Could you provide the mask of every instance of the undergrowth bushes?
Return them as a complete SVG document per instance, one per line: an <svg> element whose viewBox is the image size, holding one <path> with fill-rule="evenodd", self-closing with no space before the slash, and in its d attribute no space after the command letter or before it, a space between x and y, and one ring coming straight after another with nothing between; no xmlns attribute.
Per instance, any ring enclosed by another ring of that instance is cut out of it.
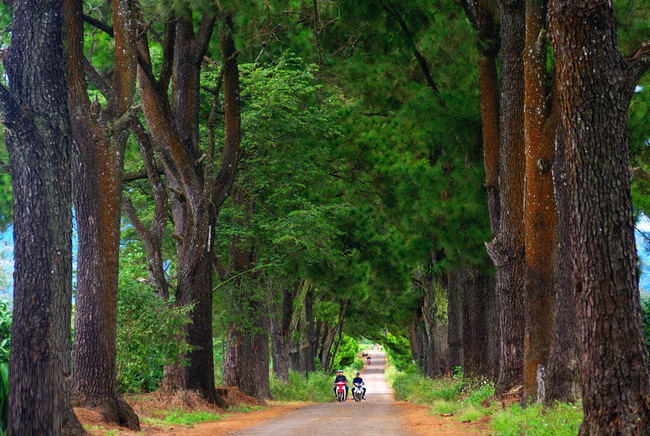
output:
<svg viewBox="0 0 650 436"><path fill-rule="evenodd" d="M507 436L572 436L577 434L582 418L582 404L558 404L554 407L546 408L540 405L533 405L523 408L517 404L505 410L495 404L490 405L485 401L494 395L494 384L487 380L467 378L458 368L453 376L435 380L428 379L413 370L406 372L397 371L393 366L388 366L387 379L392 385L397 400L406 400L418 404L430 406L432 413L455 416L460 421L476 421L486 415L492 415L492 434Z"/></svg>
<svg viewBox="0 0 650 436"><path fill-rule="evenodd" d="M289 371L289 382L287 383L271 374L270 382L272 395L276 400L281 401L316 402L324 402L331 401L333 396L332 388L334 378L321 372L311 372L307 381L299 372Z"/></svg>

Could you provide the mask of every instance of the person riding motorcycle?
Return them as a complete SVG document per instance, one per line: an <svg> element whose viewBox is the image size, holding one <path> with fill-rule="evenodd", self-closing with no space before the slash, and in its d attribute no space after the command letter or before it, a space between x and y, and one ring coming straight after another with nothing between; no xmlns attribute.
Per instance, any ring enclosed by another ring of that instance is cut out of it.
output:
<svg viewBox="0 0 650 436"><path fill-rule="evenodd" d="M367 358L367 365L370 365L371 363L371 359L370 354Z"/></svg>
<svg viewBox="0 0 650 436"><path fill-rule="evenodd" d="M347 378L343 375L343 371L341 370L337 370L336 372L336 376L334 380L334 388L333 388L335 396L336 398L336 383L339 382L344 382L346 383L345 388L345 398L347 401L348 397L349 388L347 384Z"/></svg>
<svg viewBox="0 0 650 436"><path fill-rule="evenodd" d="M357 372L355 377L352 382L353 384L354 385L358 383L361 384L363 393L362 398L364 401L366 392L365 384L363 380L360 376L360 374L361 373Z"/></svg>

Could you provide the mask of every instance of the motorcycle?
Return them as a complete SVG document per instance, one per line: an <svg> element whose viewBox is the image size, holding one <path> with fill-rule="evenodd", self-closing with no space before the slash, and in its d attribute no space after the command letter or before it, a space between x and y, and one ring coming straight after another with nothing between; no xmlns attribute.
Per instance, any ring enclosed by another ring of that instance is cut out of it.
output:
<svg viewBox="0 0 650 436"><path fill-rule="evenodd" d="M363 387L364 383L354 383L353 393L353 397L356 402L358 402L362 401L363 397Z"/></svg>
<svg viewBox="0 0 650 436"><path fill-rule="evenodd" d="M340 381L336 383L336 397L337 401L341 402L345 401L346 393L346 389L347 383L343 381Z"/></svg>

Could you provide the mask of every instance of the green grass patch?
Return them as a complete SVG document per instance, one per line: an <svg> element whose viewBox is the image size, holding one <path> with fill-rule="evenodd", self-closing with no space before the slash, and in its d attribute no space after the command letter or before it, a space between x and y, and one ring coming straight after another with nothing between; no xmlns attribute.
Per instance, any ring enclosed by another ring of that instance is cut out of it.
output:
<svg viewBox="0 0 650 436"><path fill-rule="evenodd" d="M509 409L494 414L492 418L492 428L496 435L511 436L525 435L530 436L576 436L583 418L582 406L580 402L575 404L569 404L557 403L554 407L546 408L538 404L529 406L525 409L516 404Z"/></svg>
<svg viewBox="0 0 650 436"><path fill-rule="evenodd" d="M393 369L387 372L387 379L392 385L397 400L402 401L406 400L418 404L432 404L437 400L455 400L460 398L464 386L462 377L450 377L434 380L426 378L416 373L408 372L400 372Z"/></svg>
<svg viewBox="0 0 650 436"><path fill-rule="evenodd" d="M487 414L485 409L475 406L470 406L462 409L458 414L457 419L463 422L472 422L477 421L481 418Z"/></svg>
<svg viewBox="0 0 650 436"><path fill-rule="evenodd" d="M444 415L457 413L461 407L460 403L456 401L440 400L435 400L431 405L431 411L435 414L440 414Z"/></svg>
<svg viewBox="0 0 650 436"><path fill-rule="evenodd" d="M165 417L164 422L171 424L192 426L192 425L205 422L216 421L222 418L222 416L218 414L204 411L199 411L183 412L178 408L170 413Z"/></svg>

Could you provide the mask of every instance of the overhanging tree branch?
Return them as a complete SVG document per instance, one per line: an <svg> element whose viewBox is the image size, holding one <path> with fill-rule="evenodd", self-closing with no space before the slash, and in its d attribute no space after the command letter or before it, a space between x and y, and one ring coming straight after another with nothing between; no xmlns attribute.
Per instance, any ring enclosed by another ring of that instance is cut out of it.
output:
<svg viewBox="0 0 650 436"><path fill-rule="evenodd" d="M411 32L406 22L397 8L393 9L389 8L386 3L382 2L381 6L389 15L396 20L402 29L405 38L408 45L411 49L419 64L428 86L432 89L434 93L438 94L439 90L432 77L430 71L427 61L418 49Z"/></svg>

